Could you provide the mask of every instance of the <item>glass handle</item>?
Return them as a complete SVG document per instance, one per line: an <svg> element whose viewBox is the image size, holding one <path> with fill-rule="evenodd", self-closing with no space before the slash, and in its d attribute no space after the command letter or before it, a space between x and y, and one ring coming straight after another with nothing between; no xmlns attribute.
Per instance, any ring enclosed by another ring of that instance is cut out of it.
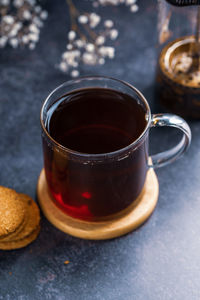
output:
<svg viewBox="0 0 200 300"><path fill-rule="evenodd" d="M183 134L183 136L180 142L174 147L166 151L151 156L151 164L148 166L151 167L156 168L161 167L170 163L174 161L178 158L186 151L189 146L191 142L191 132L190 128L185 120L184 120L180 117L176 115L170 114L156 114L152 115L151 127L161 127L166 126L173 127L177 128L181 130Z"/></svg>

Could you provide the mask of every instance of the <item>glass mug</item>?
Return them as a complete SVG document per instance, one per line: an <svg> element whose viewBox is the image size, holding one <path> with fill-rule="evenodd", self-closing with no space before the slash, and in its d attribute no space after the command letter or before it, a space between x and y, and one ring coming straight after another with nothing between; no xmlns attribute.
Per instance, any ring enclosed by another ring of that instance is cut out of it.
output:
<svg viewBox="0 0 200 300"><path fill-rule="evenodd" d="M69 81L56 88L47 98L41 109L41 120L45 175L50 194L55 204L67 214L73 217L89 221L95 221L114 216L124 210L136 200L142 191L148 169L160 167L172 162L183 154L191 143L191 132L189 126L181 117L170 114L156 114L152 115L147 101L140 91L126 82L111 78L110 77L85 77ZM167 126L175 127L181 130L183 134L182 140L176 146L169 150L152 156L150 162L148 148L150 127ZM122 140L126 140L127 136L128 142L120 144L115 148L115 144ZM69 148L61 141L65 134ZM104 154L104 147L107 142L105 149L109 149ZM99 150L95 148L95 144L99 146ZM56 123L60 122L58 128ZM61 114L64 108L64 115Z"/></svg>

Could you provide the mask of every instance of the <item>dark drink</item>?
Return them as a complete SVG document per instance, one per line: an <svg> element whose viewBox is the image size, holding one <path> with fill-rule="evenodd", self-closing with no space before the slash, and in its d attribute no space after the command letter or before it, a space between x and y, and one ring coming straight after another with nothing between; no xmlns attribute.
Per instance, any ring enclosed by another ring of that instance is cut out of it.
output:
<svg viewBox="0 0 200 300"><path fill-rule="evenodd" d="M129 206L133 201L139 195L144 184L147 169L148 151L147 139L142 139L139 143L136 149L128 151L117 151L126 147L138 139L143 132L147 124L146 117L146 107L141 105L129 95L121 92L103 88L89 88L77 90L74 92L67 94L60 98L48 109L45 124L46 129L50 135L54 140L65 148L70 149L67 155L61 147L59 151L52 144L47 142L47 136L43 134L45 168L47 180L50 190L54 197L56 203L68 214L75 217L87 220L96 220L119 212ZM85 155L84 160L79 154L91 154L91 158ZM112 152L112 156L107 154Z"/></svg>

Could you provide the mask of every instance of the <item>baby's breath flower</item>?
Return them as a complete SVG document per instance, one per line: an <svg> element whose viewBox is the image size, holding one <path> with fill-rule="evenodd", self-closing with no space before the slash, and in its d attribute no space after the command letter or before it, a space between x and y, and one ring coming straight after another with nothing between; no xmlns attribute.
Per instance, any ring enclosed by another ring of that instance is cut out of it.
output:
<svg viewBox="0 0 200 300"><path fill-rule="evenodd" d="M31 50L35 48L36 43L38 42L40 33L40 29L43 25L43 21L48 15L46 11L42 10L42 6L36 5L36 0L0 0L0 16L3 14L2 18L0 18L0 48L4 47L7 45L11 45L14 49L21 45L27 45Z"/></svg>
<svg viewBox="0 0 200 300"><path fill-rule="evenodd" d="M130 8L131 12L137 12L138 10L138 5L136 4L133 5L132 4Z"/></svg>
<svg viewBox="0 0 200 300"><path fill-rule="evenodd" d="M9 42L10 44L13 48L17 48L18 44L18 42L17 38L12 38L12 40L11 38Z"/></svg>
<svg viewBox="0 0 200 300"><path fill-rule="evenodd" d="M103 46L99 48L99 52L102 56L106 58L107 57L111 59L114 58L115 54L115 50L114 47L104 46Z"/></svg>
<svg viewBox="0 0 200 300"><path fill-rule="evenodd" d="M62 72L67 72L68 71L68 67L66 62L64 61L62 61L59 65L60 70L64 71Z"/></svg>
<svg viewBox="0 0 200 300"><path fill-rule="evenodd" d="M12 25L14 23L14 19L13 16L9 15L5 15L2 19L2 21L6 23L7 24Z"/></svg>
<svg viewBox="0 0 200 300"><path fill-rule="evenodd" d="M17 35L17 31L14 26L12 30L10 30L9 34L8 32L8 37L11 38L16 36ZM11 43L10 43L11 45L13 44Z"/></svg>
<svg viewBox="0 0 200 300"><path fill-rule="evenodd" d="M90 52L94 52L95 51L95 47L94 44L90 43L86 44L86 45L85 49L86 47L86 51Z"/></svg>
<svg viewBox="0 0 200 300"><path fill-rule="evenodd" d="M14 24L13 29L14 29L18 32L23 26L21 22L18 22Z"/></svg>
<svg viewBox="0 0 200 300"><path fill-rule="evenodd" d="M40 16L42 20L46 20L48 16L48 12L46 11L42 11L40 15Z"/></svg>
<svg viewBox="0 0 200 300"><path fill-rule="evenodd" d="M103 45L105 42L105 37L101 35L97 37L95 42L97 46L98 45Z"/></svg>
<svg viewBox="0 0 200 300"><path fill-rule="evenodd" d="M71 72L71 76L74 78L78 77L80 73L79 72L78 70L72 70Z"/></svg>
<svg viewBox="0 0 200 300"><path fill-rule="evenodd" d="M8 38L6 36L2 36L1 38L0 36L0 48L2 48L6 45L7 41Z"/></svg>
<svg viewBox="0 0 200 300"><path fill-rule="evenodd" d="M97 61L96 55L93 53L88 52L84 52L82 58L83 62L86 64L91 65L95 65Z"/></svg>
<svg viewBox="0 0 200 300"><path fill-rule="evenodd" d="M99 61L100 66L101 65L105 64L105 59L104 58L100 58Z"/></svg>
<svg viewBox="0 0 200 300"><path fill-rule="evenodd" d="M35 11L36 13L40 13L42 9L39 5L37 6L35 6Z"/></svg>
<svg viewBox="0 0 200 300"><path fill-rule="evenodd" d="M24 4L24 0L14 0L13 3L14 6L18 8L20 7Z"/></svg>
<svg viewBox="0 0 200 300"><path fill-rule="evenodd" d="M134 13L137 12L138 8L138 6L134 6L132 5L136 4L137 0L97 0L93 2L93 6L96 7L100 6L99 5L103 6L110 5L118 6L119 5L124 4L130 8L130 11Z"/></svg>
<svg viewBox="0 0 200 300"><path fill-rule="evenodd" d="M30 43L29 45L29 49L32 50L36 49L35 48L35 43Z"/></svg>
<svg viewBox="0 0 200 300"><path fill-rule="evenodd" d="M82 24L87 24L88 22L88 17L85 15L80 15L78 18L79 23Z"/></svg>
<svg viewBox="0 0 200 300"><path fill-rule="evenodd" d="M30 20L31 19L31 15L30 11L26 10L23 12L23 18L27 20Z"/></svg>
<svg viewBox="0 0 200 300"><path fill-rule="evenodd" d="M27 44L29 43L29 37L27 35L23 35L25 36L22 36L22 43L26 45Z"/></svg>
<svg viewBox="0 0 200 300"><path fill-rule="evenodd" d="M119 33L117 29L114 27L114 23L112 19L103 20L101 16L95 12L89 13L90 12L79 13L74 3L72 4L69 0L69 5L73 5L70 11L71 15L70 16L72 23L72 29L68 33L68 42L66 46L67 50L63 53L61 61L59 65L60 70L64 72L68 72L73 78L79 76L79 72L78 68L80 64L84 64L92 66L97 64L102 65L106 62L107 59L113 59L115 56L115 47L111 43L118 38ZM124 4L131 10L136 12L138 7L136 3L138 0L92 0L93 6L96 7L108 5L115 5L115 6ZM78 50L78 53L75 52Z"/></svg>
<svg viewBox="0 0 200 300"><path fill-rule="evenodd" d="M118 36L118 31L119 30L114 29L110 30L110 36L111 40L115 40Z"/></svg>
<svg viewBox="0 0 200 300"><path fill-rule="evenodd" d="M72 50L73 49L73 45L71 44L67 44L66 48L69 50Z"/></svg>
<svg viewBox="0 0 200 300"><path fill-rule="evenodd" d="M104 22L104 26L107 28L112 28L113 26L113 21L111 20L107 20Z"/></svg>
<svg viewBox="0 0 200 300"><path fill-rule="evenodd" d="M131 5L135 4L137 0L127 0L125 1L126 5Z"/></svg>
<svg viewBox="0 0 200 300"><path fill-rule="evenodd" d="M36 0L27 0L28 3L32 6L34 6L36 4Z"/></svg>
<svg viewBox="0 0 200 300"><path fill-rule="evenodd" d="M102 5L117 5L121 3L121 1L119 0L98 0L99 4Z"/></svg>
<svg viewBox="0 0 200 300"><path fill-rule="evenodd" d="M83 40L79 39L78 38L75 42L74 40L75 45L79 48L80 48L84 47L85 43Z"/></svg>
<svg viewBox="0 0 200 300"><path fill-rule="evenodd" d="M34 17L32 21L33 21L34 24L38 27L42 27L43 25L43 21L41 19L41 17L40 19L37 15L37 17Z"/></svg>
<svg viewBox="0 0 200 300"><path fill-rule="evenodd" d="M89 16L90 27L93 28L94 28L100 23L101 19L101 17L95 13L91 13Z"/></svg>
<svg viewBox="0 0 200 300"><path fill-rule="evenodd" d="M27 36L29 36L29 40L33 42L37 42L39 38L37 33L31 33Z"/></svg>
<svg viewBox="0 0 200 300"><path fill-rule="evenodd" d="M10 4L10 0L1 0L1 5L6 6Z"/></svg>
<svg viewBox="0 0 200 300"><path fill-rule="evenodd" d="M69 51L65 51L62 55L63 61L70 67L76 67L78 66L78 62L77 60L79 59L80 55L80 51L78 50L67 50Z"/></svg>
<svg viewBox="0 0 200 300"><path fill-rule="evenodd" d="M69 31L68 35L68 39L71 41L75 39L76 36L76 32L72 30L70 31Z"/></svg>
<svg viewBox="0 0 200 300"><path fill-rule="evenodd" d="M29 27L29 29L31 32L39 34L39 30L37 26L35 24L31 24Z"/></svg>

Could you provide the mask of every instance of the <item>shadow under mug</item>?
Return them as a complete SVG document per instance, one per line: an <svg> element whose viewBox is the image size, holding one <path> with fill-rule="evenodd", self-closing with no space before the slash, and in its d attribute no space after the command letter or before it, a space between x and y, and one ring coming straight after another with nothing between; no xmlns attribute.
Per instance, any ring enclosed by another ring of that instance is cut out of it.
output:
<svg viewBox="0 0 200 300"><path fill-rule="evenodd" d="M155 168L163 166L174 161L184 153L190 144L191 140L191 132L189 126L181 117L171 114L156 114L152 115L147 101L140 91L128 83L112 78L98 77L85 77L69 81L56 88L47 98L42 107L41 112L42 139L43 143L44 165L46 179L50 193L55 204L67 214L73 217L90 221L97 221L108 217L110 218L125 209L135 201L141 193L144 185L147 172L149 168ZM57 101L67 94L73 93L78 90L92 88L110 89L130 96L138 105L142 105L145 112L146 125L139 137L130 144L125 147L113 152L98 154L90 154L78 152L67 148L57 142L50 134L47 129L47 125L48 112ZM181 130L183 134L182 140L173 148L164 152L151 156L151 162L149 159L148 144L149 146L149 131L151 127L161 127L168 126L175 127Z"/></svg>

